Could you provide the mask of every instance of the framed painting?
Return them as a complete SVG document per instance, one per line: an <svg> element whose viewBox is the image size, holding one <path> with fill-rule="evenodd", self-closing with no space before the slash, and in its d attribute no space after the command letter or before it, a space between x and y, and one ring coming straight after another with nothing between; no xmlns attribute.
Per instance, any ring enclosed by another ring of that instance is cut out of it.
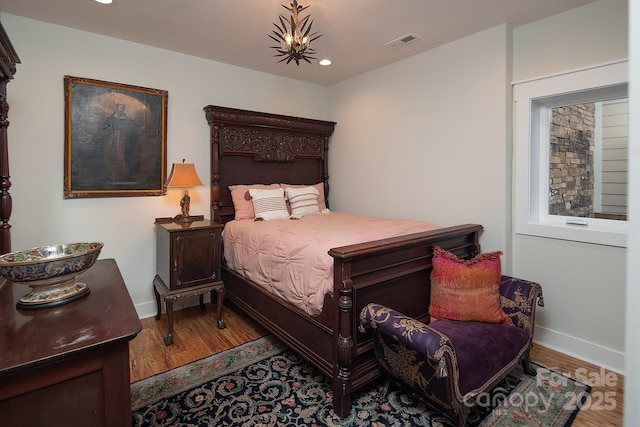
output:
<svg viewBox="0 0 640 427"><path fill-rule="evenodd" d="M166 179L166 140L168 91L70 76L64 76L65 118L64 198L116 197L129 196L153 196L166 194L164 183Z"/></svg>

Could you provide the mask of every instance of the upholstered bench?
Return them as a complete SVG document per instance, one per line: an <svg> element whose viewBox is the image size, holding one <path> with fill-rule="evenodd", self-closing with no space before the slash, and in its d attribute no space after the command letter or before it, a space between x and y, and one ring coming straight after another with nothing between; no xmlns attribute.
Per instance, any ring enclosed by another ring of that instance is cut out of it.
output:
<svg viewBox="0 0 640 427"><path fill-rule="evenodd" d="M501 276L499 301L503 311L509 319L505 322L498 323L452 320L436 320L427 325L385 306L373 303L363 309L360 315L362 326L373 328L375 353L382 369L403 384L424 398L426 402L446 412L458 426L464 426L470 406L479 394L490 390L520 362L528 374L535 375L535 371L529 366L529 355L532 344L536 304L543 305L541 288L539 284L506 276Z"/></svg>

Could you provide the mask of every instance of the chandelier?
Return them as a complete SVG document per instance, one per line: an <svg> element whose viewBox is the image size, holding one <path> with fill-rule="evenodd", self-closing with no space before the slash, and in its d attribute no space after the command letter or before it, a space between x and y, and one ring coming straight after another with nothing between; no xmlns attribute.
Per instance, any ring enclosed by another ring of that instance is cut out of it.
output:
<svg viewBox="0 0 640 427"><path fill-rule="evenodd" d="M301 60L311 63L310 59L314 59L315 50L311 47L311 43L322 35L317 32L311 33L313 20L309 20L310 14L300 19L298 15L310 6L300 6L297 0L292 0L289 6L281 5L290 12L290 20L282 15L279 15L280 26L277 22L273 24L277 30L273 30L273 34L269 34L270 38L279 44L279 46L269 46L277 51L276 57L283 57L279 62L286 61L287 65L293 60L298 66Z"/></svg>

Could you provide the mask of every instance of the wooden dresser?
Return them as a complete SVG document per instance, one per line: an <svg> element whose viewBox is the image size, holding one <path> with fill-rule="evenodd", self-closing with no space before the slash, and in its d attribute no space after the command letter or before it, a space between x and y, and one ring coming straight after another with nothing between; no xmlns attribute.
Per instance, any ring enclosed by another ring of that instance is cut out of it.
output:
<svg viewBox="0 0 640 427"><path fill-rule="evenodd" d="M107 259L98 261L77 279L89 285L90 292L86 297L57 307L29 310L16 309L16 301L29 290L28 286L2 280L0 287L0 424L10 426L93 426L130 426L132 421L130 388L129 343L141 330L141 324L115 260Z"/></svg>

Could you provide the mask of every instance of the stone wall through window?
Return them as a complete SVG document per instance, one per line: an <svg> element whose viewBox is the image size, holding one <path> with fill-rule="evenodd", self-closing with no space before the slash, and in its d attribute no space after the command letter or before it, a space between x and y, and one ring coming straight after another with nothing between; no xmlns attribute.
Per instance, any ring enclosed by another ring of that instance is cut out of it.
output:
<svg viewBox="0 0 640 427"><path fill-rule="evenodd" d="M580 104L551 108L549 167L549 214L582 217L594 217L594 153L595 103Z"/></svg>

